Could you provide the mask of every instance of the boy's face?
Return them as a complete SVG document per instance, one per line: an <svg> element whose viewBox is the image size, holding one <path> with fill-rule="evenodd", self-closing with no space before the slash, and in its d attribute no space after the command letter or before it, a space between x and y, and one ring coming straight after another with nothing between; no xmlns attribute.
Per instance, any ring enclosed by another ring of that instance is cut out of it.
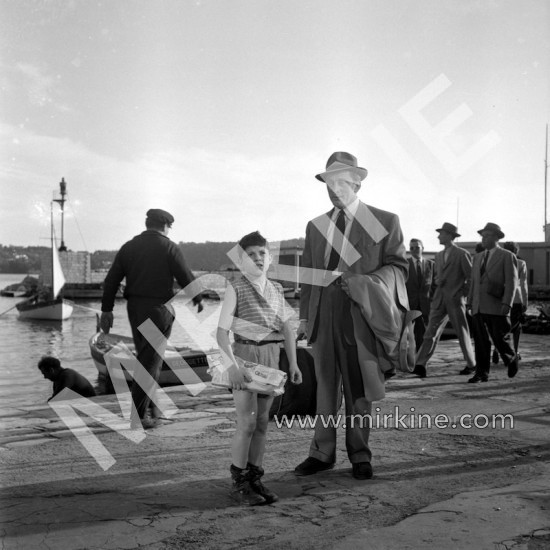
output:
<svg viewBox="0 0 550 550"><path fill-rule="evenodd" d="M48 367L39 367L39 369L45 379L53 380L54 376L53 370Z"/></svg>
<svg viewBox="0 0 550 550"><path fill-rule="evenodd" d="M250 246L245 249L245 256L242 257L242 267L243 271L252 276L257 277L268 272L269 265L270 267L272 257L268 249L264 246Z"/></svg>

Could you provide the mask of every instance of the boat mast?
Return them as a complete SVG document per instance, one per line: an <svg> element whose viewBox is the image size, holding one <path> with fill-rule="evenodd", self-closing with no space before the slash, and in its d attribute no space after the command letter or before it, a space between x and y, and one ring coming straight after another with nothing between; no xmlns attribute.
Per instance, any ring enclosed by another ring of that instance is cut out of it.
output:
<svg viewBox="0 0 550 550"><path fill-rule="evenodd" d="M55 285L54 279L55 275L54 258L55 253L54 252L54 248L56 245L54 235L54 228L53 205L53 200L50 204L50 216L51 224L50 222L51 238L51 289L52 299L55 299L54 291Z"/></svg>
<svg viewBox="0 0 550 550"><path fill-rule="evenodd" d="M544 187L545 185L544 192L544 224L545 240L547 240L547 235L550 234L550 228L548 228L547 213L547 182L548 160L548 124L546 124L546 130L545 153L545 164Z"/></svg>
<svg viewBox="0 0 550 550"><path fill-rule="evenodd" d="M61 251L66 251L67 249L64 242L64 205L67 199L65 197L67 193L66 190L66 183L63 177L59 185L60 185L60 189L61 199L54 199L54 202L60 203L61 211L61 242L60 246L58 250Z"/></svg>

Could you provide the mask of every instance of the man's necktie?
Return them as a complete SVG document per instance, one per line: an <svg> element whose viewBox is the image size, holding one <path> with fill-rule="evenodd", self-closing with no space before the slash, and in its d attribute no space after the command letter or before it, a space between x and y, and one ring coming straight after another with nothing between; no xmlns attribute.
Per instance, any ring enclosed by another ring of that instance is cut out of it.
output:
<svg viewBox="0 0 550 550"><path fill-rule="evenodd" d="M489 251L486 251L483 258L480 272L482 276L485 273L489 255Z"/></svg>
<svg viewBox="0 0 550 550"><path fill-rule="evenodd" d="M421 262L419 259L416 263L416 267L417 277L418 282L421 282L422 280L422 275Z"/></svg>
<svg viewBox="0 0 550 550"><path fill-rule="evenodd" d="M343 235L345 231L345 223L346 223L344 211L340 209L336 222L336 229L334 233L331 245L332 247L327 267L327 271L334 271L338 266L341 256L342 248L343 244L343 240L342 236L338 232L338 231Z"/></svg>

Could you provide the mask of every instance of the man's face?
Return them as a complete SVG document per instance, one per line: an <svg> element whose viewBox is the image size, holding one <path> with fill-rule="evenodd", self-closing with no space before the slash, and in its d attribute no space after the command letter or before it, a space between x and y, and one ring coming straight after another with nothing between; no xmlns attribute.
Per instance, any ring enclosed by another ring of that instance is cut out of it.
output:
<svg viewBox="0 0 550 550"><path fill-rule="evenodd" d="M242 268L244 272L254 277L258 277L268 271L272 258L268 249L264 246L250 246L245 249L245 255L242 259Z"/></svg>
<svg viewBox="0 0 550 550"><path fill-rule="evenodd" d="M410 244L410 252L413 258L417 259L421 259L423 250L423 248L419 241L411 241Z"/></svg>
<svg viewBox="0 0 550 550"><path fill-rule="evenodd" d="M499 239L495 233L491 231L484 230L481 234L483 247L487 250L489 250L495 247Z"/></svg>
<svg viewBox="0 0 550 550"><path fill-rule="evenodd" d="M332 176L328 176L326 180L326 184L329 197L333 205L338 208L343 208L349 205L357 198L356 194L360 187L359 183L354 182L353 178L350 172L343 171Z"/></svg>
<svg viewBox="0 0 550 550"><path fill-rule="evenodd" d="M451 234L446 231L442 230L443 231L439 231L438 239L439 239L440 244L444 245L448 244L452 242L453 238L452 234Z"/></svg>

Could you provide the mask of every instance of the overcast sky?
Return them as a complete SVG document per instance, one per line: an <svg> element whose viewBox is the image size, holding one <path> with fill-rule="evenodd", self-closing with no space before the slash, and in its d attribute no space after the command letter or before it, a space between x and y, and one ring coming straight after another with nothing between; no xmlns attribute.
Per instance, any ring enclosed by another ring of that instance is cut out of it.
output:
<svg viewBox="0 0 550 550"><path fill-rule="evenodd" d="M464 242L478 240L477 230L490 221L500 224L508 239L520 241L543 241L545 124L550 120L550 3L545 0L117 0L0 0L0 218L0 245L45 245L49 232L49 203L63 176L70 192L64 242L73 250L115 249L142 229L146 210L163 207L176 217L171 236L175 241L234 241L257 228L271 241L303 236L307 221L330 208L325 186L314 178L334 150L350 151L369 172L359 195L364 202L399 214L405 238L420 237L431 251L439 249L435 231L445 221L457 223Z"/></svg>

